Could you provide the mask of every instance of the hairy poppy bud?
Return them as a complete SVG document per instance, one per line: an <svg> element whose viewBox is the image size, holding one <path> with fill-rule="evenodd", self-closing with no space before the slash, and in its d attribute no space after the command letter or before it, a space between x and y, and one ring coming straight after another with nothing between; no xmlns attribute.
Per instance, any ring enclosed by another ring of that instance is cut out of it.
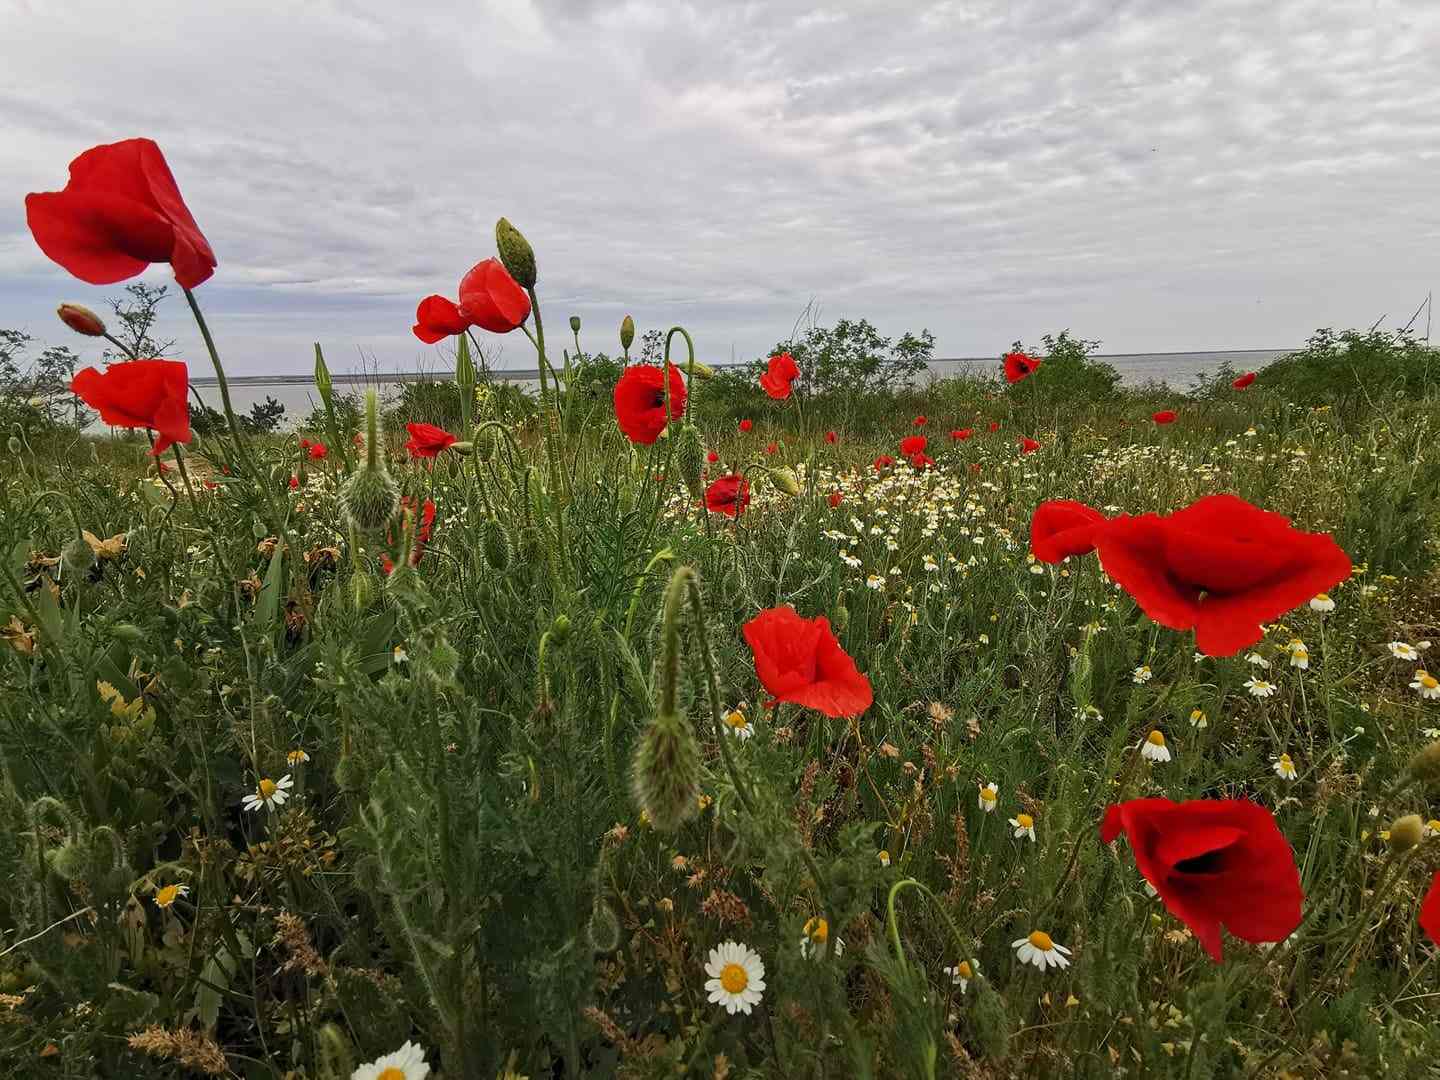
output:
<svg viewBox="0 0 1440 1080"><path fill-rule="evenodd" d="M687 422L680 429L677 447L676 464L681 474L682 480L693 497L700 498L704 492L701 477L704 455L703 441L697 427Z"/></svg>
<svg viewBox="0 0 1440 1080"><path fill-rule="evenodd" d="M695 377L707 379L712 379L715 373L713 368L702 362L697 360L689 367Z"/></svg>
<svg viewBox="0 0 1440 1080"><path fill-rule="evenodd" d="M988 1060L1000 1061L1007 1055L1011 1033L1011 1024L1005 1001L984 976L977 978L975 1001L970 1011L970 1021L977 1043Z"/></svg>
<svg viewBox="0 0 1440 1080"><path fill-rule="evenodd" d="M379 455L378 412L378 399L375 391L371 388L366 394L367 458L345 482L340 491L340 505L342 513L349 524L361 532L379 533L400 511L400 497L398 488Z"/></svg>
<svg viewBox="0 0 1440 1080"><path fill-rule="evenodd" d="M358 573L350 580L352 604L355 610L362 611L368 608L374 596L374 581L368 573Z"/></svg>
<svg viewBox="0 0 1440 1080"><path fill-rule="evenodd" d="M334 1022L325 1024L319 1029L317 1038L318 1074L323 1080L343 1080L352 1076L355 1069L353 1051L349 1040Z"/></svg>
<svg viewBox="0 0 1440 1080"><path fill-rule="evenodd" d="M635 799L657 829L663 832L674 831L697 814L700 785L701 758L698 743L688 722L677 714L659 713L640 738L632 766L632 783Z"/></svg>
<svg viewBox="0 0 1440 1080"><path fill-rule="evenodd" d="M633 343L635 334L635 324L633 318L627 314L622 321L620 329L620 340L623 350L628 350Z"/></svg>
<svg viewBox="0 0 1440 1080"><path fill-rule="evenodd" d="M1430 743L1415 754L1410 763L1409 770L1412 776L1423 783L1430 784L1440 781L1440 741L1435 741Z"/></svg>
<svg viewBox="0 0 1440 1080"><path fill-rule="evenodd" d="M581 318L577 315L572 315L569 319L569 323L572 333L578 334L581 328Z"/></svg>
<svg viewBox="0 0 1440 1080"><path fill-rule="evenodd" d="M587 929L592 948L598 953L607 953L615 951L620 945L621 929L618 919L609 904L602 897L596 897Z"/></svg>
<svg viewBox="0 0 1440 1080"><path fill-rule="evenodd" d="M66 570L77 573L89 570L95 564L95 554L81 536L76 536L62 549L62 563Z"/></svg>
<svg viewBox="0 0 1440 1080"><path fill-rule="evenodd" d="M99 337L104 335L106 331L105 325L98 315L88 308L78 304L64 303L57 308L57 315L64 324L75 332L87 336Z"/></svg>
<svg viewBox="0 0 1440 1080"><path fill-rule="evenodd" d="M571 630L571 622L565 614L556 615L549 632L555 645L562 645L568 640Z"/></svg>
<svg viewBox="0 0 1440 1080"><path fill-rule="evenodd" d="M20 455L22 448L22 444L20 439L12 434L7 441L7 448L12 455Z"/></svg>
<svg viewBox="0 0 1440 1080"><path fill-rule="evenodd" d="M1396 819L1390 826L1388 843L1391 850L1396 853L1406 851L1416 846L1423 839L1424 827L1421 817L1412 813Z"/></svg>
<svg viewBox="0 0 1440 1080"><path fill-rule="evenodd" d="M533 289L537 279L536 261L532 247L522 234L503 216L496 224L496 243L500 260L505 269L522 288Z"/></svg>
<svg viewBox="0 0 1440 1080"><path fill-rule="evenodd" d="M801 492L798 479L793 471L787 468L767 470L771 479L780 490L791 496L798 496Z"/></svg>
<svg viewBox="0 0 1440 1080"><path fill-rule="evenodd" d="M831 620L832 626L836 631L843 632L848 626L850 615L849 609L842 600L835 607L833 611Z"/></svg>
<svg viewBox="0 0 1440 1080"><path fill-rule="evenodd" d="M505 571L510 564L512 545L508 534L498 520L492 517L485 524L482 534L483 553L488 564L496 571Z"/></svg>

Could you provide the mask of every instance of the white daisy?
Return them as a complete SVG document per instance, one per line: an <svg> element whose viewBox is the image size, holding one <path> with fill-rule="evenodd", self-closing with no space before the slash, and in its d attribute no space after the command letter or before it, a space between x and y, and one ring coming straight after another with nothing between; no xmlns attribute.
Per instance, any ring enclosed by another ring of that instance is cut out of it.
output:
<svg viewBox="0 0 1440 1080"><path fill-rule="evenodd" d="M980 785L978 799L978 805L981 810L987 813L993 812L996 808L998 796L998 786L992 783L985 785Z"/></svg>
<svg viewBox="0 0 1440 1080"><path fill-rule="evenodd" d="M1407 661L1413 661L1419 659L1419 651L1411 644L1399 641L1392 641L1387 644L1387 647L1394 658Z"/></svg>
<svg viewBox="0 0 1440 1080"><path fill-rule="evenodd" d="M1309 607L1314 611L1321 613L1328 613L1334 611L1336 606L1335 601L1326 593L1319 593L1309 601Z"/></svg>
<svg viewBox="0 0 1440 1080"><path fill-rule="evenodd" d="M403 644L397 644L392 651L393 660L396 664L407 663L409 658L408 653Z"/></svg>
<svg viewBox="0 0 1440 1080"><path fill-rule="evenodd" d="M1068 967L1070 962L1067 958L1070 954L1070 950L1056 943L1047 933L1037 930L1025 937L1011 942L1021 964L1032 963L1043 972L1049 967L1061 968Z"/></svg>
<svg viewBox="0 0 1440 1080"><path fill-rule="evenodd" d="M243 808L248 811L257 811L262 808L273 811L283 804L289 797L289 789L294 785L290 775L286 774L277 782L265 777L259 781L256 792L243 798Z"/></svg>
<svg viewBox="0 0 1440 1080"><path fill-rule="evenodd" d="M1023 812L1018 814L1013 818L1009 819L1009 823L1014 829L1013 836L1017 838L1028 837L1033 843L1036 839L1034 829L1034 822L1032 816Z"/></svg>
<svg viewBox="0 0 1440 1080"><path fill-rule="evenodd" d="M1263 669L1268 669L1271 665L1269 660L1257 653L1252 651L1246 655L1245 660L1249 663Z"/></svg>
<svg viewBox="0 0 1440 1080"><path fill-rule="evenodd" d="M408 1040L400 1049L356 1068L352 1074L352 1080L424 1080L429 1075L430 1066L424 1061L424 1049Z"/></svg>
<svg viewBox="0 0 1440 1080"><path fill-rule="evenodd" d="M1291 666L1303 670L1309 669L1309 650L1302 640L1297 638L1291 640L1287 647L1289 653Z"/></svg>
<svg viewBox="0 0 1440 1080"><path fill-rule="evenodd" d="M968 988L969 982L975 978L980 966L978 959L961 960L957 965L944 967L942 973L950 977L952 984L958 986L961 993L965 993Z"/></svg>
<svg viewBox="0 0 1440 1080"><path fill-rule="evenodd" d="M293 767L300 764L307 763L311 760L309 754L302 748L297 748L287 752L287 763Z"/></svg>
<svg viewBox="0 0 1440 1080"><path fill-rule="evenodd" d="M877 853L877 857L882 866L887 867L891 866L891 857L888 850L882 850Z"/></svg>
<svg viewBox="0 0 1440 1080"><path fill-rule="evenodd" d="M823 957L829 935L828 921L823 917L817 916L811 918L804 924L802 936L799 943L802 956L807 959ZM837 959L844 954L844 941L837 937L834 942L834 953Z"/></svg>
<svg viewBox="0 0 1440 1080"><path fill-rule="evenodd" d="M737 708L730 711L723 717L723 730L728 734L733 736L742 741L746 740L752 737L755 730L743 711Z"/></svg>
<svg viewBox="0 0 1440 1080"><path fill-rule="evenodd" d="M1297 777L1297 771L1291 758L1287 753L1283 753L1273 762L1273 769L1277 776L1288 781L1294 781Z"/></svg>
<svg viewBox="0 0 1440 1080"><path fill-rule="evenodd" d="M1192 725L1198 729L1203 729L1208 727L1208 718L1205 712L1198 708L1194 708L1190 713L1189 718Z"/></svg>
<svg viewBox="0 0 1440 1080"><path fill-rule="evenodd" d="M1169 762L1172 757L1163 734L1157 729L1151 731L1140 745L1140 755L1150 761L1159 762Z"/></svg>
<svg viewBox="0 0 1440 1080"><path fill-rule="evenodd" d="M1413 689L1424 699L1440 699L1440 680L1423 669L1417 669L1413 681L1408 685Z"/></svg>
<svg viewBox="0 0 1440 1080"><path fill-rule="evenodd" d="M1278 689L1274 684L1262 679L1249 678L1243 684L1251 695L1257 698L1267 698L1274 695Z"/></svg>
<svg viewBox="0 0 1440 1080"><path fill-rule="evenodd" d="M163 910L171 907L177 899L188 895L189 887L183 884L170 884L156 890L153 898L155 905Z"/></svg>
<svg viewBox="0 0 1440 1080"><path fill-rule="evenodd" d="M759 955L744 945L728 940L710 951L704 970L709 977L705 985L711 1003L722 1005L731 1016L740 1011L747 1014L761 1001L765 987L765 967Z"/></svg>
<svg viewBox="0 0 1440 1080"><path fill-rule="evenodd" d="M1134 669L1132 676L1132 681L1137 684L1143 684L1151 680L1153 676L1151 668L1147 665L1142 664Z"/></svg>

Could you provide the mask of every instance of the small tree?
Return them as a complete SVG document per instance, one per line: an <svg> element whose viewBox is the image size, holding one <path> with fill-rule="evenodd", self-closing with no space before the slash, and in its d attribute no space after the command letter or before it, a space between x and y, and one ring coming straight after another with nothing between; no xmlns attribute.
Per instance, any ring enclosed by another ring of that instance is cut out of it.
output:
<svg viewBox="0 0 1440 1080"><path fill-rule="evenodd" d="M818 396L834 393L858 394L896 391L912 384L925 373L934 350L934 337L928 330L922 329L918 335L907 331L898 342L883 336L866 319L854 320L842 319L832 327L810 325L798 339L777 344L771 353L790 351L800 368L800 384L808 393Z"/></svg>
<svg viewBox="0 0 1440 1080"><path fill-rule="evenodd" d="M109 349L102 356L107 363L134 358L163 358L170 355L176 344L175 339L159 340L153 336L159 305L168 297L168 285L152 287L142 283L133 283L125 287L125 296L108 298L108 303L116 319L116 324L110 327L110 332L124 347L127 352Z"/></svg>

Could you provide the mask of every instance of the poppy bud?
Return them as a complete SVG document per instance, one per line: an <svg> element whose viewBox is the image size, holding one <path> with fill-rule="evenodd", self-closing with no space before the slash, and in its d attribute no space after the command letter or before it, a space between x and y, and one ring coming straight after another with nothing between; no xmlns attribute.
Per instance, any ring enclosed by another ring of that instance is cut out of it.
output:
<svg viewBox="0 0 1440 1080"><path fill-rule="evenodd" d="M366 573L357 573L351 580L351 597L354 608L358 611L363 611L369 607L374 594L374 584L370 575Z"/></svg>
<svg viewBox="0 0 1440 1080"><path fill-rule="evenodd" d="M598 953L608 953L616 950L620 943L621 929L618 919L609 904L602 898L596 897L587 929L591 947Z"/></svg>
<svg viewBox="0 0 1440 1080"><path fill-rule="evenodd" d="M146 634L141 628L130 623L120 623L111 627L111 635L118 640L132 644L137 644L145 640Z"/></svg>
<svg viewBox="0 0 1440 1080"><path fill-rule="evenodd" d="M482 534L483 553L488 564L496 571L503 571L507 569L511 559L511 544L508 534L498 520L492 517L485 524Z"/></svg>
<svg viewBox="0 0 1440 1080"><path fill-rule="evenodd" d="M87 853L83 845L75 841L71 841L46 853L52 871L65 880L75 880L84 876L89 869Z"/></svg>
<svg viewBox="0 0 1440 1080"><path fill-rule="evenodd" d="M970 1011L970 1021L976 1040L986 1058L999 1062L1007 1055L1011 1033L1011 1022L1004 999L982 975L977 977L975 1001Z"/></svg>
<svg viewBox="0 0 1440 1080"><path fill-rule="evenodd" d="M680 428L677 449L677 465L684 483L693 497L700 498L704 492L701 478L704 454L703 441L699 431L694 425L687 422Z"/></svg>
<svg viewBox="0 0 1440 1080"><path fill-rule="evenodd" d="M577 315L572 315L569 319L569 324L573 334L578 334L581 328L581 318Z"/></svg>
<svg viewBox="0 0 1440 1080"><path fill-rule="evenodd" d="M349 1077L355 1071L353 1050L349 1040L334 1022L325 1024L319 1029L317 1042L318 1060L318 1075L322 1077Z"/></svg>
<svg viewBox="0 0 1440 1080"><path fill-rule="evenodd" d="M620 329L620 340L623 350L628 351L633 343L635 334L635 324L633 318L627 314L622 321Z"/></svg>
<svg viewBox="0 0 1440 1080"><path fill-rule="evenodd" d="M841 601L835 607L832 614L831 623L835 631L843 632L848 626L850 615L848 607Z"/></svg>
<svg viewBox="0 0 1440 1080"><path fill-rule="evenodd" d="M713 368L702 362L697 360L693 362L691 369L694 376L700 378L709 379L713 378L715 373Z"/></svg>
<svg viewBox="0 0 1440 1080"><path fill-rule="evenodd" d="M517 284L526 289L533 289L537 279L536 261L532 247L522 234L503 216L496 224L496 239L498 255L503 266Z"/></svg>
<svg viewBox="0 0 1440 1080"><path fill-rule="evenodd" d="M1390 826L1388 843L1392 852L1398 853L1406 851L1416 846L1423 839L1424 827L1421 817L1412 813L1396 819Z"/></svg>
<svg viewBox="0 0 1440 1080"><path fill-rule="evenodd" d="M471 442L464 441L451 444L449 450L468 456L475 452L475 445Z"/></svg>
<svg viewBox="0 0 1440 1080"><path fill-rule="evenodd" d="M12 434L7 441L7 448L12 455L20 455L22 448L22 444L20 439Z"/></svg>
<svg viewBox="0 0 1440 1080"><path fill-rule="evenodd" d="M79 334L96 337L104 336L106 329L105 325L98 315L91 310L81 305L63 302L57 309L57 315L66 326Z"/></svg>
<svg viewBox="0 0 1440 1080"><path fill-rule="evenodd" d="M378 469L362 465L345 482L340 491L340 505L347 522L360 531L366 533L379 533L397 515L400 505L399 491L394 481L383 467Z"/></svg>
<svg viewBox="0 0 1440 1080"><path fill-rule="evenodd" d="M1440 741L1435 741L1430 743L1415 754L1410 763L1409 770L1413 777L1426 784L1430 784L1440 781Z"/></svg>
<svg viewBox="0 0 1440 1080"><path fill-rule="evenodd" d="M698 743L687 721L677 714L658 713L639 740L632 767L632 785L636 802L648 815L655 828L663 832L674 831L698 813L701 761Z"/></svg>
<svg viewBox="0 0 1440 1080"><path fill-rule="evenodd" d="M95 555L82 537L77 535L65 546L62 552L62 563L66 570L76 573L86 572L92 567L95 561Z"/></svg>
<svg viewBox="0 0 1440 1080"><path fill-rule="evenodd" d="M550 629L551 640L557 645L563 645L570 635L571 625L569 617L562 613L555 618Z"/></svg>
<svg viewBox="0 0 1440 1080"><path fill-rule="evenodd" d="M314 374L314 381L323 401L327 406L330 404L333 386L331 377L319 343L314 344L315 357Z"/></svg>
<svg viewBox="0 0 1440 1080"><path fill-rule="evenodd" d="M801 492L798 479L793 471L788 468L766 470L778 489L792 496L798 496Z"/></svg>

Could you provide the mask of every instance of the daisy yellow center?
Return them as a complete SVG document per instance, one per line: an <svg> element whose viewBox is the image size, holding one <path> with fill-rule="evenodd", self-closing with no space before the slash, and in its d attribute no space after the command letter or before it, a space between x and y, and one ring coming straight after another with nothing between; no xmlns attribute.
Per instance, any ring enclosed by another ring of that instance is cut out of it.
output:
<svg viewBox="0 0 1440 1080"><path fill-rule="evenodd" d="M178 886L172 884L159 889L156 893L154 898L157 905L163 908L171 906L175 901L178 896Z"/></svg>
<svg viewBox="0 0 1440 1080"><path fill-rule="evenodd" d="M1052 950L1053 946L1053 942L1051 938L1047 933L1038 930L1031 932L1028 936L1028 941L1031 946L1043 952L1048 952Z"/></svg>
<svg viewBox="0 0 1440 1080"><path fill-rule="evenodd" d="M1028 829L1033 827L1033 819L1030 815L1023 813L1017 813L1016 818L1019 827Z"/></svg>
<svg viewBox="0 0 1440 1080"><path fill-rule="evenodd" d="M1204 717L1205 715L1203 711L1199 709L1193 709L1190 715L1191 720L1194 721L1198 720Z"/></svg>
<svg viewBox="0 0 1440 1080"><path fill-rule="evenodd" d="M816 917L808 920L804 927L804 932L813 942L824 945L828 939L828 921L822 917Z"/></svg>
<svg viewBox="0 0 1440 1080"><path fill-rule="evenodd" d="M987 786L981 790L981 798L988 802L992 802L996 801L997 795L997 789L992 786Z"/></svg>
<svg viewBox="0 0 1440 1080"><path fill-rule="evenodd" d="M1162 733L1157 730L1152 730L1147 737L1147 741L1154 746L1161 747L1165 747L1165 739Z"/></svg>
<svg viewBox="0 0 1440 1080"><path fill-rule="evenodd" d="M1330 601L1330 596L1326 593L1321 593L1316 595L1315 599L1320 602L1324 603Z"/></svg>
<svg viewBox="0 0 1440 1080"><path fill-rule="evenodd" d="M377 1075L377 1080L406 1080L405 1072L400 1068L393 1066L389 1066Z"/></svg>
<svg viewBox="0 0 1440 1080"><path fill-rule="evenodd" d="M973 971L969 961L961 961L956 968L956 972L962 979L969 979L973 977Z"/></svg>
<svg viewBox="0 0 1440 1080"><path fill-rule="evenodd" d="M748 726L748 722L744 714L737 710L733 710L725 718L725 723L729 726L736 729L743 729Z"/></svg>
<svg viewBox="0 0 1440 1080"><path fill-rule="evenodd" d="M748 985L749 977L744 967L738 964L730 963L723 967L720 976L720 981L723 988L727 993L738 994L744 991Z"/></svg>
<svg viewBox="0 0 1440 1080"><path fill-rule="evenodd" d="M278 789L277 783L268 778L264 778L259 781L258 794L262 800L268 800L275 794Z"/></svg>
<svg viewBox="0 0 1440 1080"><path fill-rule="evenodd" d="M1434 689L1440 686L1440 680L1430 674L1421 672L1418 676L1418 680L1424 689Z"/></svg>

